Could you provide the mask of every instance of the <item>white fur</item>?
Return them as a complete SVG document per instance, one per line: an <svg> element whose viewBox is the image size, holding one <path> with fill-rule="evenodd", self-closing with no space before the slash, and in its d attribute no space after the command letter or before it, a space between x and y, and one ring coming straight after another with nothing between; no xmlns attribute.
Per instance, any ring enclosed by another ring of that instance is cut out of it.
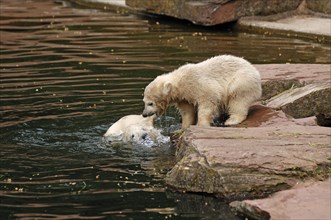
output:
<svg viewBox="0 0 331 220"><path fill-rule="evenodd" d="M196 64L187 64L167 74L160 75L145 88L144 96L145 108L143 114L145 117L155 114L159 115L163 113L169 104L176 104L182 115L182 128L186 128L190 125L197 123L200 126L210 126L213 118L224 112L228 113L230 117L225 123L225 125L233 125L238 124L246 119L249 107L260 98L262 92L260 75L256 68L247 61L241 58L229 55L217 56Z"/></svg>
<svg viewBox="0 0 331 220"><path fill-rule="evenodd" d="M129 143L129 142L136 143L140 142L148 138L154 140L160 135L160 131L154 128L153 123L154 118L152 117L145 118L140 115L128 115L123 117L113 124L107 131L104 135L108 141L114 142L118 142Z"/></svg>

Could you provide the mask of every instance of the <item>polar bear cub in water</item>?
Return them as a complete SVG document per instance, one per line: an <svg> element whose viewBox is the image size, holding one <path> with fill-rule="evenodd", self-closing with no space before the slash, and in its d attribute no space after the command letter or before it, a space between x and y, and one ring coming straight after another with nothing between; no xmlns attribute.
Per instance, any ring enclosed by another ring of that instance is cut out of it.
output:
<svg viewBox="0 0 331 220"><path fill-rule="evenodd" d="M146 118L141 115L128 115L121 118L112 125L107 131L104 135L107 141L113 142L132 143L144 144L145 141L149 141L151 143L158 144L162 140L169 140L162 135L160 131L153 126L155 117L146 117Z"/></svg>

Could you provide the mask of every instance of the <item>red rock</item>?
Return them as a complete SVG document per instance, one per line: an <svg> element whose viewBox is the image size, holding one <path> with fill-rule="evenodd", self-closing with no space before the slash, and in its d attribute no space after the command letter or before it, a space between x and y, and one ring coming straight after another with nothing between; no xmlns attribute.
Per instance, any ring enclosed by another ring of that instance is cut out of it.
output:
<svg viewBox="0 0 331 220"><path fill-rule="evenodd" d="M296 79L302 82L310 83L315 82L327 82L325 81L331 82L331 64L258 64L260 65L253 65L260 71L263 82L269 81L286 80Z"/></svg>
<svg viewBox="0 0 331 220"><path fill-rule="evenodd" d="M187 130L180 140L178 147L177 156L179 161L167 175L166 182L172 187L176 189L194 192L205 192L214 194L221 197L230 199L237 198L252 198L263 197L273 192L290 188L303 179L323 178L327 173L326 169L330 164L331 149L330 142L330 128L315 126L303 126L301 121L297 121L288 117L280 111L275 111L262 106L253 106L247 119L242 125L235 127L211 127L207 128L192 126Z"/></svg>
<svg viewBox="0 0 331 220"><path fill-rule="evenodd" d="M241 199L266 197L275 192L282 191L268 200L248 200L232 203L238 212L244 213L248 217L255 219L267 219L288 218L293 219L306 216L310 218L314 216L305 213L320 204L315 210L323 214L317 214L313 211L317 217L330 219L330 214L326 211L330 204L330 182L315 187L296 190L300 186L327 178L329 176L331 153L331 128L317 126L313 118L294 119L283 112L259 105L250 107L248 118L240 125L233 127L212 127L206 128L191 126L182 136L179 141L177 153L178 162L172 170L167 175L166 181L173 189L194 192L204 192L228 199ZM271 88L267 93L281 92L296 87L301 87L309 83L324 82L325 85L329 85L331 81L331 65L288 64L284 65L272 64L270 65L255 65L260 71L265 88ZM282 83L276 90L272 88L275 84L267 82L278 82ZM312 105L303 105L299 108L313 109ZM289 216L285 216L282 210L286 210ZM294 191L283 191L294 187ZM283 205L287 206L287 201L289 209L284 209ZM300 216L300 210L304 210ZM327 95L329 90L326 86Z"/></svg>
<svg viewBox="0 0 331 220"><path fill-rule="evenodd" d="M266 219L266 216L270 216L273 219L310 219L327 220L331 219L331 178L324 181L312 183L299 184L291 189L278 192L273 195L269 198L256 200L246 200L239 202L235 202L230 204L233 208L246 216L254 217L256 219Z"/></svg>
<svg viewBox="0 0 331 220"><path fill-rule="evenodd" d="M235 21L244 16L267 15L279 13L294 10L301 4L301 0L253 0L255 1L247 0L214 0L210 1L190 0L168 0L164 1L154 0L126 0L126 4L130 7L139 10L155 14L165 15L181 19L185 19L197 24L206 25L206 26L220 24L228 22Z"/></svg>

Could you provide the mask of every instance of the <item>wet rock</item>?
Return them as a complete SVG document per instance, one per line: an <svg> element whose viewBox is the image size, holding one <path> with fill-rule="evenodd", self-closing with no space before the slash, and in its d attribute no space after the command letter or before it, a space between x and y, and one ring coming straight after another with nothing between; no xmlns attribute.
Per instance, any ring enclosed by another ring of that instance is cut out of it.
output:
<svg viewBox="0 0 331 220"><path fill-rule="evenodd" d="M321 83L317 83L309 84L303 87L299 88L290 89L285 91L278 95L273 97L265 102L267 106L275 109L279 109L283 110L286 114L290 115L295 118L302 118L312 116L318 116L318 123L324 125L328 125L328 122L331 120L331 82L323 82Z"/></svg>
<svg viewBox="0 0 331 220"><path fill-rule="evenodd" d="M242 215L240 216L248 217L251 219L265 220L269 220L271 217L269 213L263 210L256 206L252 206L244 202L240 201L235 201L230 203L230 206L237 215Z"/></svg>
<svg viewBox="0 0 331 220"><path fill-rule="evenodd" d="M316 121L318 125L323 126L331 127L331 119L330 114L317 114L316 117Z"/></svg>
<svg viewBox="0 0 331 220"><path fill-rule="evenodd" d="M127 5L135 9L151 13L165 15L188 20L194 23L208 26L209 25L215 25L238 20L241 17L259 15L267 15L285 12L287 11L294 10L301 4L301 0L257 0L253 1L249 0L211 0L207 1L193 0L169 0L165 1L153 0L147 0L143 1L139 0L126 0Z"/></svg>
<svg viewBox="0 0 331 220"><path fill-rule="evenodd" d="M252 109L246 122L237 127L210 127L206 128L191 126L182 136L178 145L177 156L178 162L171 171L167 174L166 183L176 190L210 193L223 198L232 199L242 199L264 197L274 192L292 187L299 181L306 179L324 178L327 172L325 169L330 165L330 129L317 126L305 126L293 119L289 118L281 111L276 111L261 106L257 106ZM259 126L248 128L246 126ZM262 121L256 122L257 118Z"/></svg>
<svg viewBox="0 0 331 220"><path fill-rule="evenodd" d="M331 178L330 178L322 182L316 182L307 186L307 183L298 185L291 189L276 193L269 198L257 200L236 201L229 204L236 212L252 219L260 219L262 220L271 218L274 219L331 219Z"/></svg>
<svg viewBox="0 0 331 220"><path fill-rule="evenodd" d="M208 217L207 219L216 219L214 220L223 219L230 220L237 219L234 213L226 202L219 201L216 197L209 197L204 195L182 194L178 193L174 193L170 191L166 192L167 197L174 201L178 201L176 208L176 213L181 214L187 215L190 213L201 213L201 216Z"/></svg>

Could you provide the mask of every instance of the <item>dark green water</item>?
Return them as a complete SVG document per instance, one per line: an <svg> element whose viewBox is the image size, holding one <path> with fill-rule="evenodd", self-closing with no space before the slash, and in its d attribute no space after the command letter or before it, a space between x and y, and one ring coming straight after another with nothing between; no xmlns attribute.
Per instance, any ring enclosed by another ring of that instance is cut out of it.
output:
<svg viewBox="0 0 331 220"><path fill-rule="evenodd" d="M218 28L209 29L196 27L183 22L179 23L172 20L142 17L121 11L98 11L59 4L49 0L0 0L0 125L1 129L0 138L0 219L42 219L46 218L69 219L236 219L225 203L212 197L200 195L174 193L168 190L163 181L165 175L175 162L174 154L175 150L172 146L153 147L122 146L114 147L108 146L101 138L109 126L119 118L128 114L140 114L143 108L142 97L143 88L155 77L188 62L198 62L215 55L228 53L243 57L254 63L330 63L330 47L300 40L232 32L231 30ZM178 116L173 110L157 124L166 131L170 127L179 123Z"/></svg>

